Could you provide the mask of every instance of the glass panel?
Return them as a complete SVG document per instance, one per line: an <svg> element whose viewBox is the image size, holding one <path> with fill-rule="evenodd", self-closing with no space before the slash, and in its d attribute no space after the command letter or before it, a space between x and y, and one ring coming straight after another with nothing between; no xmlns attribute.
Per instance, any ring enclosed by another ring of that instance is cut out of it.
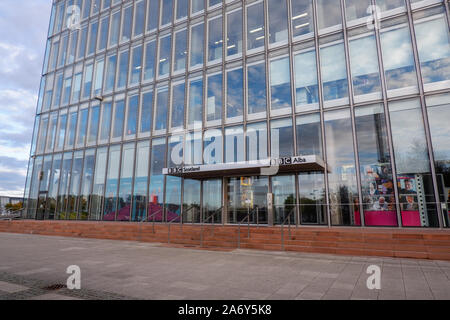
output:
<svg viewBox="0 0 450 320"><path fill-rule="evenodd" d="M318 23L319 29L325 29L325 28L341 26L342 24L342 19L341 6L335 2L327 0L317 0L317 9Z"/></svg>
<svg viewBox="0 0 450 320"><path fill-rule="evenodd" d="M83 151L77 151L74 155L72 168L70 185L69 192L67 214L67 219L76 220L78 215L78 198L80 191L80 186L82 170L83 160Z"/></svg>
<svg viewBox="0 0 450 320"><path fill-rule="evenodd" d="M299 198L301 221L302 224L310 224L323 225L327 224L327 216L325 192L324 172L309 172L307 173L300 173L298 182L299 192Z"/></svg>
<svg viewBox="0 0 450 320"><path fill-rule="evenodd" d="M222 73L214 75L208 76L207 81L208 88L207 91L207 121L214 121L222 119L222 105L223 101L222 96L223 82Z"/></svg>
<svg viewBox="0 0 450 320"><path fill-rule="evenodd" d="M188 4L189 0L176 0L176 19L178 20L186 17L188 13Z"/></svg>
<svg viewBox="0 0 450 320"><path fill-rule="evenodd" d="M144 93L142 97L140 117L140 133L147 133L151 132L152 126L153 102L153 93L151 92L146 92L148 93Z"/></svg>
<svg viewBox="0 0 450 320"><path fill-rule="evenodd" d="M79 59L84 57L85 56L86 46L88 31L88 27L86 24L81 30L80 38L79 41L77 58Z"/></svg>
<svg viewBox="0 0 450 320"><path fill-rule="evenodd" d="M58 204L57 208L58 212L57 218L63 220L67 219L68 215L67 212L68 201L69 189L69 184L71 176L72 157L72 153L65 153L63 157L62 168L61 172L59 188L58 197Z"/></svg>
<svg viewBox="0 0 450 320"><path fill-rule="evenodd" d="M174 71L181 71L185 69L186 68L187 46L187 29L175 33L175 38L174 59Z"/></svg>
<svg viewBox="0 0 450 320"><path fill-rule="evenodd" d="M253 224L267 224L267 197L269 181L268 177L237 177L228 179L227 191L228 211L228 219L227 223L235 224L243 222Z"/></svg>
<svg viewBox="0 0 450 320"><path fill-rule="evenodd" d="M441 96L437 96L427 99L428 116L434 153L435 167L440 200L443 205L444 223L445 227L450 227L450 146L449 141L450 131L450 127L448 124L450 117L450 100L448 95L443 95Z"/></svg>
<svg viewBox="0 0 450 320"><path fill-rule="evenodd" d="M46 142L47 133L49 120L49 115L47 114L41 118L39 133L39 137L37 145L37 153L43 153L45 148Z"/></svg>
<svg viewBox="0 0 450 320"><path fill-rule="evenodd" d="M132 221L141 221L146 218L147 189L148 171L149 160L150 152L150 146L149 141L142 141L137 144L136 159L136 164L134 186L133 202L132 211Z"/></svg>
<svg viewBox="0 0 450 320"><path fill-rule="evenodd" d="M116 213L117 197L118 187L119 173L120 157L121 145L110 146L107 174L106 184L105 191L105 200L103 212L103 220L108 221L114 221L116 218Z"/></svg>
<svg viewBox="0 0 450 320"><path fill-rule="evenodd" d="M399 200L401 209L402 221L404 227L437 227L439 226L435 202L434 192L430 168L430 164L420 102L418 99L398 102L392 102L389 106L395 159L396 164L399 193Z"/></svg>
<svg viewBox="0 0 450 320"><path fill-rule="evenodd" d="M208 62L212 61L221 60L222 58L223 39L222 32L222 17L213 19L208 22Z"/></svg>
<svg viewBox="0 0 450 320"><path fill-rule="evenodd" d="M80 98L81 90L82 72L78 73L74 76L74 80L73 81L74 83L72 87L72 95L71 102L74 103L78 102Z"/></svg>
<svg viewBox="0 0 450 320"><path fill-rule="evenodd" d="M155 70L155 59L156 41L152 41L146 44L145 57L145 59L144 80L150 80L154 78Z"/></svg>
<svg viewBox="0 0 450 320"><path fill-rule="evenodd" d="M265 43L264 16L264 5L262 1L261 3L255 4L247 7L247 50L250 50L263 47Z"/></svg>
<svg viewBox="0 0 450 320"><path fill-rule="evenodd" d="M39 189L37 209L37 213L36 218L40 220L44 218L45 208L49 185L49 180L51 172L52 159L52 155L44 156L44 161L42 166L42 170L39 176L40 184Z"/></svg>
<svg viewBox="0 0 450 320"><path fill-rule="evenodd" d="M269 43L271 44L273 43L287 41L288 37L287 12L287 4L286 0L281 1L277 0L268 0L269 24Z"/></svg>
<svg viewBox="0 0 450 320"><path fill-rule="evenodd" d="M421 62L421 70L424 83L430 83L448 80L450 80L450 45L448 25L445 16L445 11L442 6L439 10L440 14L421 20L415 18L415 31L420 62ZM434 36L429 36L431 32Z"/></svg>
<svg viewBox="0 0 450 320"><path fill-rule="evenodd" d="M375 105L355 109L355 118L360 166L361 183L363 202L363 207L366 226L398 226L397 220L396 201L394 193L394 186L385 119L383 105Z"/></svg>
<svg viewBox="0 0 450 320"><path fill-rule="evenodd" d="M46 209L44 219L51 219L51 220L55 218L56 205L59 183L61 170L62 158L62 154L55 154L53 160L52 170L49 181L49 185Z"/></svg>
<svg viewBox="0 0 450 320"><path fill-rule="evenodd" d="M125 8L123 13L122 30L121 42L122 42L130 40L131 36L132 26L132 20L133 10L132 6L128 6L130 7Z"/></svg>
<svg viewBox="0 0 450 320"><path fill-rule="evenodd" d="M162 88L157 90L156 114L155 125L154 130L165 130L167 127L167 120L169 101L169 92L168 88Z"/></svg>
<svg viewBox="0 0 450 320"><path fill-rule="evenodd" d="M98 46L98 50L102 50L106 48L107 44L108 37L109 19L109 17L106 17L101 20L100 26L99 41Z"/></svg>
<svg viewBox="0 0 450 320"><path fill-rule="evenodd" d="M233 127L229 127L225 129L225 163L235 163L245 161L244 137L244 132L242 126L237 126Z"/></svg>
<svg viewBox="0 0 450 320"><path fill-rule="evenodd" d="M292 118L283 118L285 119L272 120L270 126L271 124L271 157L275 159L281 157L291 157L294 155L293 138Z"/></svg>
<svg viewBox="0 0 450 320"><path fill-rule="evenodd" d="M222 215L221 211L222 205L222 180L207 180L203 182L203 214L202 221L206 223L222 223Z"/></svg>
<svg viewBox="0 0 450 320"><path fill-rule="evenodd" d="M168 176L166 183L166 218L168 222L180 222L181 210L181 177Z"/></svg>
<svg viewBox="0 0 450 320"><path fill-rule="evenodd" d="M202 164L202 132L192 132L190 133L186 133L185 138L185 148L184 161L185 165L191 165Z"/></svg>
<svg viewBox="0 0 450 320"><path fill-rule="evenodd" d="M170 35L160 39L159 46L160 44L159 61L158 72L159 76L164 76L168 75L170 71L171 51L171 37Z"/></svg>
<svg viewBox="0 0 450 320"><path fill-rule="evenodd" d="M127 83L128 70L129 60L129 52L128 50L120 53L119 56L118 74L117 78L116 89L125 87Z"/></svg>
<svg viewBox="0 0 450 320"><path fill-rule="evenodd" d="M295 37L307 34L314 32L313 9L313 5L312 0L291 0L292 20L292 27L293 37Z"/></svg>
<svg viewBox="0 0 450 320"><path fill-rule="evenodd" d="M101 218L102 206L104 199L105 173L106 175L107 147L105 147L97 150L97 155L95 165L95 174L94 178L92 196L91 209L91 213L89 217L90 220L100 220Z"/></svg>
<svg viewBox="0 0 450 320"><path fill-rule="evenodd" d="M114 86L115 80L116 71L117 57L116 55L112 55L107 58L107 68L106 72L105 91L107 92L112 90Z"/></svg>
<svg viewBox="0 0 450 320"><path fill-rule="evenodd" d="M160 138L158 139L153 139L152 143L151 152L151 162L150 177L149 194L150 196L148 210L148 221L163 221L163 214L164 192L164 177L162 171L165 166L165 162L166 142L165 138Z"/></svg>
<svg viewBox="0 0 450 320"><path fill-rule="evenodd" d="M266 84L266 76L265 63L263 62L253 65L247 67L248 102L247 100L248 108L248 114L266 113L267 109L267 105Z"/></svg>
<svg viewBox="0 0 450 320"><path fill-rule="evenodd" d="M328 178L329 184L329 199L332 225L345 225L360 226L359 204L356 177L355 155L352 140L352 126L350 116L350 110L346 109L325 113L325 128L327 155L329 168Z"/></svg>
<svg viewBox="0 0 450 320"><path fill-rule="evenodd" d="M237 54L242 54L243 38L243 34L242 10L240 9L231 13L227 14L227 56L231 56Z"/></svg>
<svg viewBox="0 0 450 320"><path fill-rule="evenodd" d="M132 50L132 61L130 79L129 78L130 85L138 84L139 83L141 78L142 62L142 46L137 46L139 47L134 47Z"/></svg>
<svg viewBox="0 0 450 320"><path fill-rule="evenodd" d="M102 115L101 126L100 137L100 141L104 141L106 142L110 139L111 121L112 107L112 103L108 102L103 104Z"/></svg>
<svg viewBox="0 0 450 320"><path fill-rule="evenodd" d="M87 109L84 109L80 110L78 124L77 142L76 143L77 147L83 147L86 141L87 128L88 120L89 109L85 108Z"/></svg>
<svg viewBox="0 0 450 320"><path fill-rule="evenodd" d="M96 142L97 140L99 126L100 110L100 106L94 106L96 107L92 107L90 117L89 131L88 138L88 144L92 144Z"/></svg>
<svg viewBox="0 0 450 320"><path fill-rule="evenodd" d="M97 39L98 26L98 22L95 22L90 25L89 36L89 42L87 55L90 55L94 53L96 49Z"/></svg>
<svg viewBox="0 0 450 320"><path fill-rule="evenodd" d="M57 149L62 149L64 145L66 132L67 122L67 114L60 114L59 121L59 126L57 140L57 145L56 143Z"/></svg>
<svg viewBox="0 0 450 320"><path fill-rule="evenodd" d="M203 153L204 157L204 164L212 164L223 163L223 154L222 150L223 148L223 144L222 131L217 129L211 129L204 132L204 149ZM201 149L201 143L200 145L200 151Z"/></svg>
<svg viewBox="0 0 450 320"><path fill-rule="evenodd" d="M323 88L323 95L325 101L340 99L348 97L348 87L346 65L346 61L343 43L338 43L320 49L321 69Z"/></svg>
<svg viewBox="0 0 450 320"><path fill-rule="evenodd" d="M417 81L410 35L408 27L403 26L399 28L386 30L382 29L380 34L383 59L387 89L390 90L398 89L408 87L417 87Z"/></svg>
<svg viewBox="0 0 450 320"><path fill-rule="evenodd" d="M295 183L295 175L281 175L272 177L272 187L274 210L274 224L278 225L283 223L288 224L296 224L296 214L292 212L295 211L296 198Z"/></svg>
<svg viewBox="0 0 450 320"><path fill-rule="evenodd" d="M57 112L55 112L50 115L49 129L47 137L46 149L47 153L53 151L55 144L56 136L57 124L58 116Z"/></svg>
<svg viewBox="0 0 450 320"><path fill-rule="evenodd" d="M133 173L134 159L135 147L134 143L123 145L120 181L118 199L118 203L116 221L130 221L130 214L132 199L132 185Z"/></svg>
<svg viewBox="0 0 450 320"><path fill-rule="evenodd" d="M93 177L94 172L95 154L95 149L86 150L84 159L83 172L81 185L81 189L79 200L79 219L84 220L88 219L89 212L89 208L90 208L89 204L91 197Z"/></svg>
<svg viewBox="0 0 450 320"><path fill-rule="evenodd" d="M114 13L113 12L111 19L110 34L109 41L109 45L112 46L117 44L119 39L120 22L121 16L121 12L119 11Z"/></svg>
<svg viewBox="0 0 450 320"><path fill-rule="evenodd" d="M72 85L72 78L71 76L65 79L64 78L63 93L62 105L66 105L69 103L71 91Z"/></svg>
<svg viewBox="0 0 450 320"><path fill-rule="evenodd" d="M76 112L71 112L69 113L68 124L66 142L66 148L68 147L72 148L74 146L75 140L77 123L78 113Z"/></svg>
<svg viewBox="0 0 450 320"><path fill-rule="evenodd" d="M139 96L135 95L128 98L127 116L126 129L125 134L127 138L131 138L136 136L137 128L138 112L139 100Z"/></svg>
<svg viewBox="0 0 450 320"><path fill-rule="evenodd" d="M199 13L199 12L204 10L204 0L191 0L191 12L192 14Z"/></svg>
<svg viewBox="0 0 450 320"><path fill-rule="evenodd" d="M226 107L227 118L243 117L244 108L244 103L243 80L243 70L244 69L240 68L235 70L227 72L227 109Z"/></svg>
<svg viewBox="0 0 450 320"><path fill-rule="evenodd" d="M114 117L112 133L112 139L118 138L119 139L122 137L124 128L125 105L125 104L124 100L120 100L115 102L114 111Z"/></svg>
<svg viewBox="0 0 450 320"><path fill-rule="evenodd" d="M270 61L270 77L271 99L271 109L274 110L292 107L291 89L290 78L290 64L289 57L279 59Z"/></svg>
<svg viewBox="0 0 450 320"><path fill-rule="evenodd" d="M189 99L188 122L189 125L199 124L201 128L201 125L203 117L203 79L197 79L189 81Z"/></svg>
<svg viewBox="0 0 450 320"><path fill-rule="evenodd" d="M376 0L376 4L380 7L382 11L386 11L402 7L405 7L405 0Z"/></svg>
<svg viewBox="0 0 450 320"><path fill-rule="evenodd" d="M95 73L94 92L94 96L97 97L101 96L103 84L103 78L104 64L104 60L102 59L98 61L96 61Z"/></svg>
<svg viewBox="0 0 450 320"><path fill-rule="evenodd" d="M296 107L298 107L298 111L304 111L315 110L319 108L319 102L318 81L317 77L316 54L316 50L309 51L300 53L294 56L294 64L295 68L294 73L295 78L296 100Z"/></svg>
<svg viewBox="0 0 450 320"><path fill-rule="evenodd" d="M93 72L93 64L89 64L85 69L83 84L83 89L82 98L89 98L91 95L92 82Z"/></svg>
<svg viewBox="0 0 450 320"><path fill-rule="evenodd" d="M185 82L174 85L172 88L172 104L171 127L173 128L184 127L184 116L185 94Z"/></svg>
<svg viewBox="0 0 450 320"><path fill-rule="evenodd" d="M349 21L363 18L369 15L370 11L371 10L368 10L372 4L371 0L345 0L346 10L346 17L347 21Z"/></svg>
<svg viewBox="0 0 450 320"><path fill-rule="evenodd" d="M371 33L371 35L362 37L355 39L350 39L349 43L351 71L353 84L353 90L355 96L381 92L380 73L379 75L378 59L375 35Z"/></svg>
<svg viewBox="0 0 450 320"><path fill-rule="evenodd" d="M202 23L191 27L191 40L190 49L190 68L194 67L199 66L203 64L203 60L204 42L203 43L204 35L204 24Z"/></svg>
<svg viewBox="0 0 450 320"><path fill-rule="evenodd" d="M320 118L320 114L314 114L296 117L297 141L297 154L301 156L316 155L322 158L322 138Z"/></svg>
<svg viewBox="0 0 450 320"><path fill-rule="evenodd" d="M153 30L157 28L158 24L158 19L159 13L158 15L159 9L159 0L147 0L149 1L147 17L147 31Z"/></svg>
<svg viewBox="0 0 450 320"><path fill-rule="evenodd" d="M266 122L261 122L259 123L253 123L247 125L246 134L246 157L247 161L264 160L268 158L267 137L267 126Z"/></svg>
<svg viewBox="0 0 450 320"><path fill-rule="evenodd" d="M201 181L195 180L185 179L183 189L183 223L200 223L200 207L201 185Z"/></svg>
<svg viewBox="0 0 450 320"><path fill-rule="evenodd" d="M146 1L144 0L145 1L136 2L135 7L134 23L133 36L137 36L142 35L144 31L145 19L145 13Z"/></svg>
<svg viewBox="0 0 450 320"><path fill-rule="evenodd" d="M173 4L173 0L162 0L161 3L162 8L161 11L161 19L160 24L162 25L166 25L171 23L172 21L172 15L173 11L172 8Z"/></svg>

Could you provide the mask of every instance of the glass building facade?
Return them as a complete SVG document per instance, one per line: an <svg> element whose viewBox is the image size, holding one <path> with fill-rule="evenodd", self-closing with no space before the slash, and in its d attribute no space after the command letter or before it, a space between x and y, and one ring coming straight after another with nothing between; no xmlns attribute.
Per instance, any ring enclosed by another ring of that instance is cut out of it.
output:
<svg viewBox="0 0 450 320"><path fill-rule="evenodd" d="M448 228L450 224L450 71L449 2L436 0L246 0L55 0L53 3L24 197L29 218L40 219L124 221L154 221L184 223L217 222L235 224L250 215L252 223L266 225L289 223L301 225ZM295 171L267 175L229 174L225 171L210 177L196 178L163 174L163 169L192 165L229 165L266 159L313 155L323 160L323 170Z"/></svg>

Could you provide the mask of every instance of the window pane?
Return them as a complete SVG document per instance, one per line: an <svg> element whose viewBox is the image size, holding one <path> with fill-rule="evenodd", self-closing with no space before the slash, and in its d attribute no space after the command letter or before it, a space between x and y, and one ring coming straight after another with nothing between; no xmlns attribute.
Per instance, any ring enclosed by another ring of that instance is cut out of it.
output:
<svg viewBox="0 0 450 320"><path fill-rule="evenodd" d="M408 87L417 87L417 81L410 35L409 28L405 27L400 28L387 31L381 31L381 43L387 88L389 90L398 89Z"/></svg>
<svg viewBox="0 0 450 320"><path fill-rule="evenodd" d="M144 30L145 20L145 11L146 1L136 2L135 9L134 24L133 35L136 36L143 34Z"/></svg>
<svg viewBox="0 0 450 320"><path fill-rule="evenodd" d="M137 136L136 135L137 129L137 117L139 101L138 95L137 95L130 97L128 100L127 118L126 129L125 134L128 138Z"/></svg>
<svg viewBox="0 0 450 320"><path fill-rule="evenodd" d="M81 110L80 109L79 116L78 124L77 143L76 141L77 146L84 146L86 139L87 130L88 118L89 110L90 109L86 108Z"/></svg>
<svg viewBox="0 0 450 320"><path fill-rule="evenodd" d="M85 98L89 98L91 95L92 82L93 72L93 64L89 64L91 65L86 66L85 70L83 86L83 92L82 97Z"/></svg>
<svg viewBox="0 0 450 320"><path fill-rule="evenodd" d="M103 84L104 63L104 62L103 58L102 60L96 61L95 73L94 92L94 96L96 97L101 96Z"/></svg>
<svg viewBox="0 0 450 320"><path fill-rule="evenodd" d="M89 219L92 220L100 220L101 216L102 204L104 200L104 195L105 177L106 171L107 151L106 147L97 150L97 153L95 165L95 172L93 185L92 196L92 202L91 213Z"/></svg>
<svg viewBox="0 0 450 320"><path fill-rule="evenodd" d="M132 49L132 63L131 67L130 84L132 85L136 84L140 82L142 66L142 46L139 46Z"/></svg>
<svg viewBox="0 0 450 320"><path fill-rule="evenodd" d="M314 32L314 26L312 5L312 0L291 0L292 12L292 23L293 37L295 37Z"/></svg>
<svg viewBox="0 0 450 320"><path fill-rule="evenodd" d="M47 114L41 118L39 133L39 137L37 147L37 153L43 153L45 148L47 132L48 127L48 123L49 119L48 118L48 114Z"/></svg>
<svg viewBox="0 0 450 320"><path fill-rule="evenodd" d="M348 87L345 55L343 42L329 46L320 48L321 69L323 88L324 101L340 99L348 97Z"/></svg>
<svg viewBox="0 0 450 320"><path fill-rule="evenodd" d="M78 195L79 197L81 179L83 160L83 151L78 151L74 153L73 162L71 170L71 178L68 196L67 218L75 221L78 217Z"/></svg>
<svg viewBox="0 0 450 320"><path fill-rule="evenodd" d="M66 147L73 147L73 146L75 142L76 129L77 123L78 113L76 112L70 112L69 115L68 128L67 130Z"/></svg>
<svg viewBox="0 0 450 320"><path fill-rule="evenodd" d="M158 15L159 5L160 0L149 0L148 10L147 17L147 31L153 30L157 28L158 24L158 19L159 13Z"/></svg>
<svg viewBox="0 0 450 320"><path fill-rule="evenodd" d="M95 149L89 149L91 150L86 150L84 160L83 171L81 183L81 189L79 203L79 218L82 220L87 220L89 212L89 202L91 198L92 188L92 184L94 171L95 155Z"/></svg>
<svg viewBox="0 0 450 320"><path fill-rule="evenodd" d="M368 226L397 226L397 220L396 201L394 193L394 186L391 162L389 150L383 105L375 105L355 109L355 118L360 166L361 183L365 224Z"/></svg>
<svg viewBox="0 0 450 320"><path fill-rule="evenodd" d="M121 148L120 144L115 146L111 146L109 152L109 156L108 163L106 184L105 189L105 200L103 214L103 220L108 221L114 221L116 217L117 192L119 177L120 153Z"/></svg>
<svg viewBox="0 0 450 320"><path fill-rule="evenodd" d="M145 68L144 73L144 80L150 80L154 78L155 70L155 58L156 42L152 41L146 44Z"/></svg>
<svg viewBox="0 0 450 320"><path fill-rule="evenodd" d="M109 140L110 135L111 121L112 104L110 102L108 103L104 103L103 106L102 115L101 126L100 141L105 141Z"/></svg>
<svg viewBox="0 0 450 320"><path fill-rule="evenodd" d="M268 0L269 24L269 42L270 44L282 41L287 41L288 37L287 12L287 4L286 0Z"/></svg>
<svg viewBox="0 0 450 320"><path fill-rule="evenodd" d="M191 0L191 10L192 14L194 14L204 10L204 0Z"/></svg>
<svg viewBox="0 0 450 320"><path fill-rule="evenodd" d="M121 138L123 134L124 124L125 105L124 100L118 100L120 101L115 102L114 111L114 117L112 134L112 138Z"/></svg>
<svg viewBox="0 0 450 320"><path fill-rule="evenodd" d="M226 110L227 114L227 118L242 117L244 108L243 87L243 69L242 68L227 72L227 108Z"/></svg>
<svg viewBox="0 0 450 320"><path fill-rule="evenodd" d="M290 73L290 62L288 57L280 59L270 61L270 75L271 97L271 109L273 110L287 108L291 108L291 96Z"/></svg>
<svg viewBox="0 0 450 320"><path fill-rule="evenodd" d="M131 39L132 19L133 10L132 6L130 6L125 9L124 9L122 25L122 29L121 42L127 41Z"/></svg>
<svg viewBox="0 0 450 320"><path fill-rule="evenodd" d="M119 11L112 14L111 22L110 33L109 44L110 46L115 45L118 43L119 37L120 24L121 12Z"/></svg>
<svg viewBox="0 0 450 320"><path fill-rule="evenodd" d="M172 12L173 12L172 8L173 4L173 0L162 0L161 3L162 7L161 12L161 20L160 24L163 25L170 24L172 21Z"/></svg>
<svg viewBox="0 0 450 320"><path fill-rule="evenodd" d="M301 224L313 224L322 225L327 224L327 217L324 174L323 172L309 172L305 173L300 173L298 186L299 190L299 198L301 218Z"/></svg>
<svg viewBox="0 0 450 320"><path fill-rule="evenodd" d="M282 224L287 218L290 213L291 215L290 223L295 225L296 221L296 214L291 214L293 209L295 208L296 199L295 192L295 175L280 175L272 178L272 188L274 208L274 224Z"/></svg>
<svg viewBox="0 0 450 320"><path fill-rule="evenodd" d="M96 106L91 109L90 120L89 128L88 143L89 144L95 143L97 141L98 131L99 122L100 114L99 116L100 110L100 106Z"/></svg>
<svg viewBox="0 0 450 320"><path fill-rule="evenodd" d="M335 2L327 0L317 0L317 9L318 23L319 29L324 29L329 27L340 26L342 25L342 21L341 6Z"/></svg>
<svg viewBox="0 0 450 320"><path fill-rule="evenodd" d="M368 94L372 93L381 92L380 76L379 74L378 59L375 35L373 34L368 36L350 40L349 43L350 57L350 61L354 94L355 96Z"/></svg>
<svg viewBox="0 0 450 320"><path fill-rule="evenodd" d="M245 161L244 137L244 132L242 126L236 126L234 127L229 127L225 129L225 163L233 163Z"/></svg>
<svg viewBox="0 0 450 320"><path fill-rule="evenodd" d="M370 10L368 14L368 9L372 4L370 0L347 0L345 1L346 9L346 17L347 21L355 20L358 19L363 18L369 15Z"/></svg>
<svg viewBox="0 0 450 320"><path fill-rule="evenodd" d="M168 103L168 88L164 88L162 89L158 89L157 93L156 112L155 130L165 130L167 126Z"/></svg>
<svg viewBox="0 0 450 320"><path fill-rule="evenodd" d="M115 80L117 57L116 55L112 55L107 58L107 68L106 72L105 91L107 92L112 90L114 86Z"/></svg>
<svg viewBox="0 0 450 320"><path fill-rule="evenodd" d="M266 122L261 122L259 123L253 123L247 125L246 134L246 160L249 161L264 160L268 158L267 133L267 126Z"/></svg>
<svg viewBox="0 0 450 320"><path fill-rule="evenodd" d="M208 76L207 81L207 87L208 85L207 94L207 121L213 121L222 119L222 95L223 83L222 74L215 74L217 75Z"/></svg>
<svg viewBox="0 0 450 320"><path fill-rule="evenodd" d="M64 145L66 132L67 122L67 115L66 113L64 114L60 114L59 123L58 127L59 125L57 140L57 149L62 149L62 148Z"/></svg>
<svg viewBox="0 0 450 320"><path fill-rule="evenodd" d="M72 157L72 153L65 153L63 157L62 167L61 171L58 198L57 208L58 212L57 218L63 220L67 219L67 210L69 190L69 183L71 175Z"/></svg>
<svg viewBox="0 0 450 320"><path fill-rule="evenodd" d="M323 158L322 153L322 138L320 118L320 114L312 114L310 115L300 116L296 118L297 140L297 155L301 156L316 155Z"/></svg>
<svg viewBox="0 0 450 320"><path fill-rule="evenodd" d="M249 66L248 66L247 70L248 96L248 114L262 113L266 112L267 108L266 98L266 77L265 62Z"/></svg>
<svg viewBox="0 0 450 320"><path fill-rule="evenodd" d="M186 17L188 12L188 4L189 0L176 0L177 4L176 5L176 20L181 19Z"/></svg>
<svg viewBox="0 0 450 320"><path fill-rule="evenodd" d="M136 164L134 186L132 216L131 221L141 221L146 215L147 191L148 168L149 162L150 150L149 141L142 141L137 144L136 159Z"/></svg>
<svg viewBox="0 0 450 320"><path fill-rule="evenodd" d="M140 133L147 133L151 132L152 126L152 114L153 106L152 108L153 102L153 94L152 92L148 92L143 94L142 99L141 111L140 116Z"/></svg>
<svg viewBox="0 0 450 320"><path fill-rule="evenodd" d="M129 50L122 52L119 55L119 59L118 74L116 88L121 88L126 86L127 80L128 71L129 55Z"/></svg>
<svg viewBox="0 0 450 320"><path fill-rule="evenodd" d="M293 135L292 120L289 118L282 119L276 120L271 121L271 157L274 159L282 157L291 157L294 155L293 142Z"/></svg>
<svg viewBox="0 0 450 320"><path fill-rule="evenodd" d="M100 50L102 50L106 48L108 36L109 21L109 17L107 17L101 20L100 29L99 39L98 48Z"/></svg>
<svg viewBox="0 0 450 320"><path fill-rule="evenodd" d="M201 24L191 27L191 41L190 48L191 46L190 55L191 53L190 62L190 67L198 66L203 64L203 57L204 45L203 41L204 31L204 25L202 22Z"/></svg>
<svg viewBox="0 0 450 320"><path fill-rule="evenodd" d="M223 151L222 153L223 144L222 131L217 129L211 129L206 131L205 131L203 140L204 150L203 152L204 156L204 164L212 164L223 163ZM201 149L201 143L200 145L200 151Z"/></svg>
<svg viewBox="0 0 450 320"><path fill-rule="evenodd" d="M223 38L222 35L222 17L216 18L208 22L208 61L213 61L222 59Z"/></svg>
<svg viewBox="0 0 450 320"><path fill-rule="evenodd" d="M202 123L203 115L203 81L201 78L196 80L191 80L189 84L189 101L188 124L192 125L195 123L200 123L200 128Z"/></svg>
<svg viewBox="0 0 450 320"><path fill-rule="evenodd" d="M360 225L359 204L356 177L355 155L353 147L352 126L350 116L350 110L346 109L325 113L325 128L327 155L329 168L328 178L329 184L329 199L332 225L347 225L356 226Z"/></svg>
<svg viewBox="0 0 450 320"><path fill-rule="evenodd" d="M171 49L171 37L170 35L160 39L159 58L159 76L164 76L168 75L170 71Z"/></svg>
<svg viewBox="0 0 450 320"><path fill-rule="evenodd" d="M405 0L376 0L376 4L380 7L382 11L386 11L402 7L406 6L405 5Z"/></svg>
<svg viewBox="0 0 450 320"><path fill-rule="evenodd" d="M396 102L391 102L389 106L394 152L396 162L397 176L397 183L399 187L399 200L401 209L403 226L408 227L439 227L435 202L434 191L432 181L428 151L420 102L419 99Z"/></svg>
<svg viewBox="0 0 450 320"><path fill-rule="evenodd" d="M90 24L89 38L89 42L88 51L87 55L93 54L95 52L96 48L97 38L98 26L98 22L97 22Z"/></svg>
<svg viewBox="0 0 450 320"><path fill-rule="evenodd" d="M242 10L240 9L227 15L227 56L231 56L237 54L242 54L243 39L242 28L243 28L242 15Z"/></svg>
<svg viewBox="0 0 450 320"><path fill-rule="evenodd" d="M247 7L247 50L259 48L264 46L265 41L264 20L264 7L263 2L253 5Z"/></svg>
<svg viewBox="0 0 450 320"><path fill-rule="evenodd" d="M164 177L162 171L165 166L165 161L166 142L164 137L159 139L153 139L152 143L151 152L151 165L150 174L149 197L150 195L148 210L148 221L162 221L163 216L163 212L164 194L163 195L164 187Z"/></svg>
<svg viewBox="0 0 450 320"><path fill-rule="evenodd" d="M88 26L86 26L81 29L80 42L78 47L78 51L77 58L79 59L85 56L86 46L87 38Z"/></svg>
<svg viewBox="0 0 450 320"><path fill-rule="evenodd" d="M306 111L318 109L319 98L317 74L316 57L316 50L313 50L301 53L294 56L294 60L295 70L294 70L296 94L296 106L299 107L297 111Z"/></svg>
<svg viewBox="0 0 450 320"><path fill-rule="evenodd" d="M187 29L180 31L175 34L175 38L174 59L174 71L181 71L185 69L186 68L187 46Z"/></svg>
<svg viewBox="0 0 450 320"><path fill-rule="evenodd" d="M172 106L171 127L174 128L179 127L183 127L184 121L184 116L185 94L185 83L181 83L173 86L172 91Z"/></svg>
<svg viewBox="0 0 450 320"><path fill-rule="evenodd" d="M131 202L132 192L132 185L133 173L134 159L135 147L134 143L123 145L120 180L118 199L117 215L116 220L119 221L129 221L130 219Z"/></svg>

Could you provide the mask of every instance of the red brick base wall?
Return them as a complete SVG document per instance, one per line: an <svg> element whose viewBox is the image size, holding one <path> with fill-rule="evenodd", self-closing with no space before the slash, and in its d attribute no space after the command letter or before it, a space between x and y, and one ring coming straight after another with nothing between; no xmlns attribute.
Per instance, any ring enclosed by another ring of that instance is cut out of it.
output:
<svg viewBox="0 0 450 320"><path fill-rule="evenodd" d="M279 250L350 255L414 258L441 260L450 260L450 230L389 229L377 228L325 228L309 227L291 228L290 235L287 226L283 231L284 241L280 227L251 227L249 232L246 226L241 226L239 238L238 226L205 226L202 238L200 225L171 225L170 243L183 245L198 246L202 243L204 247L215 248L242 248L266 250ZM168 226L163 224L154 226L150 223L96 222L72 221L45 221L22 220L18 221L0 221L0 232L34 234L57 236L92 238L165 243L169 242L168 235Z"/></svg>

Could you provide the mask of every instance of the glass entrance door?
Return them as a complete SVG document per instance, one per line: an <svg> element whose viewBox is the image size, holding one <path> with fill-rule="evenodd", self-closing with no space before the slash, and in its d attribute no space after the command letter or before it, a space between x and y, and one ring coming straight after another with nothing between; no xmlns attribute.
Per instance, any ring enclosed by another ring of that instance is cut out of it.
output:
<svg viewBox="0 0 450 320"><path fill-rule="evenodd" d="M244 223L247 223L246 215L250 215L250 224L268 224L267 205L268 181L268 177L233 177L228 179L227 186L227 222L231 224L236 224L245 219Z"/></svg>

